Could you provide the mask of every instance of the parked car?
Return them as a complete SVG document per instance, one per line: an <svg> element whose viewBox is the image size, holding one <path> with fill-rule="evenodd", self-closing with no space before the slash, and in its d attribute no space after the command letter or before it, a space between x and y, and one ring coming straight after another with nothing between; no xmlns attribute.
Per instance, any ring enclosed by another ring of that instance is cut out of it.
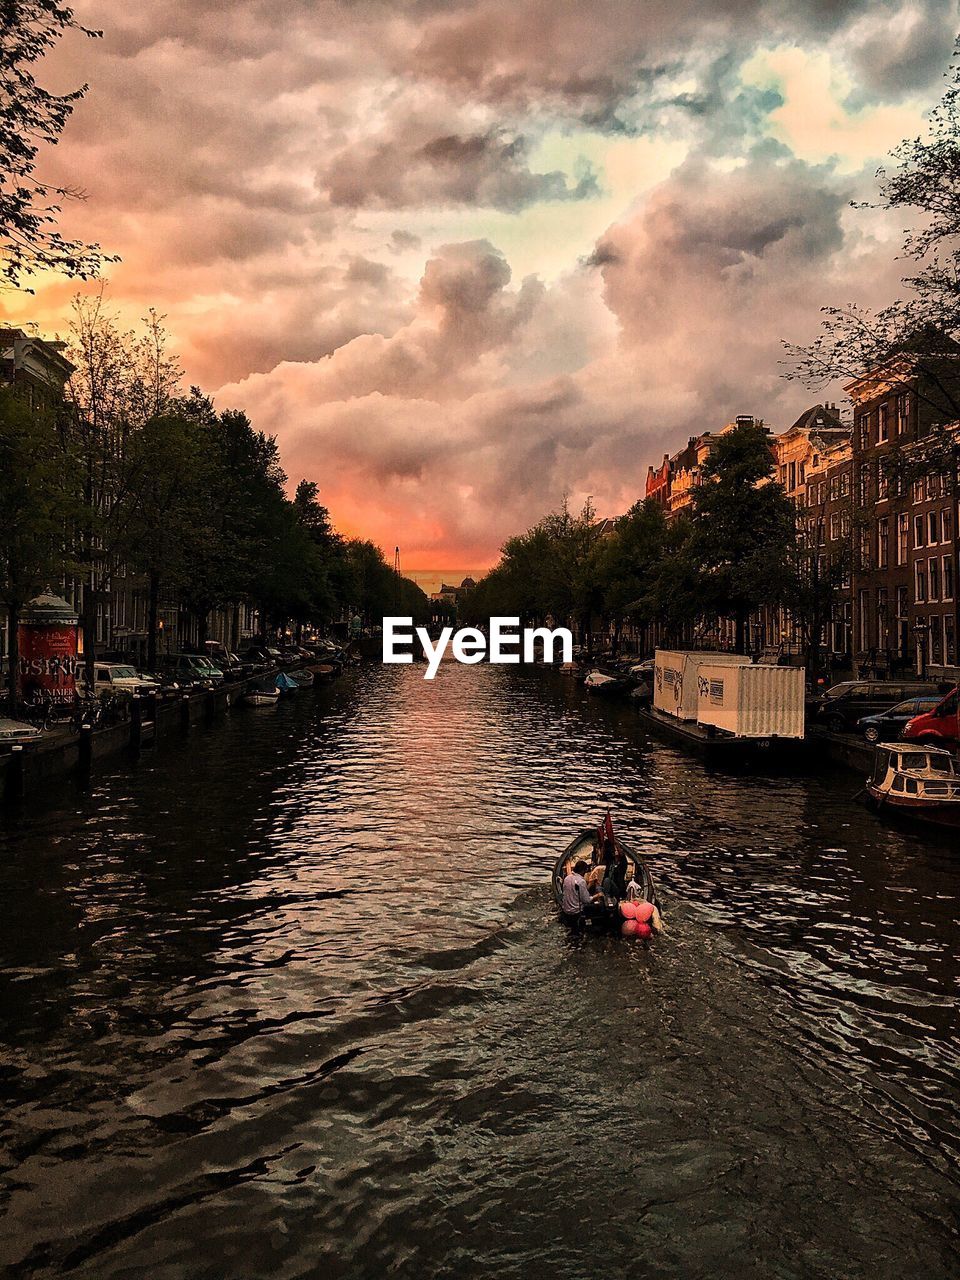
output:
<svg viewBox="0 0 960 1280"><path fill-rule="evenodd" d="M112 664L97 662L94 665L94 680L92 693L96 697L120 693L129 695L156 692L160 683L152 677L138 672L134 666L127 664ZM82 671L77 681L78 692L83 696L90 693L85 675Z"/></svg>
<svg viewBox="0 0 960 1280"><path fill-rule="evenodd" d="M904 727L903 736L905 740L915 740L948 747L955 747L960 739L960 688L955 688L927 711L919 714Z"/></svg>
<svg viewBox="0 0 960 1280"><path fill-rule="evenodd" d="M40 728L34 725L4 717L0 717L0 750L7 749L15 745L24 745L39 740L42 732Z"/></svg>
<svg viewBox="0 0 960 1280"><path fill-rule="evenodd" d="M912 698L900 703L885 711L861 718L856 726L869 743L899 741L908 722L915 717L931 710L939 704L940 698L927 696L920 698Z"/></svg>
<svg viewBox="0 0 960 1280"><path fill-rule="evenodd" d="M210 687L223 682L223 674L213 666L205 656L185 653L164 654L158 660L158 666L166 679L174 681L181 689Z"/></svg>
<svg viewBox="0 0 960 1280"><path fill-rule="evenodd" d="M890 681L865 680L843 682L828 689L815 705L814 718L833 732L849 731L855 729L861 719L886 711L908 698L936 697L936 691L930 683L915 681Z"/></svg>
<svg viewBox="0 0 960 1280"><path fill-rule="evenodd" d="M279 665L282 661L282 656L279 650L267 646L251 645L240 656L244 661L257 663L272 667Z"/></svg>

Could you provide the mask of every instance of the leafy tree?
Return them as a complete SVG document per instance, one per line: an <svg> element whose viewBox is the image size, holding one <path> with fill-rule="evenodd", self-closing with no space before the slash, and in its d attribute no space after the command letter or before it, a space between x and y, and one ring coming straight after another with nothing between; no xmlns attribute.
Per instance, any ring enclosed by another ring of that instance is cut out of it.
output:
<svg viewBox="0 0 960 1280"><path fill-rule="evenodd" d="M774 461L765 430L751 423L742 423L718 438L703 468L703 482L694 495L690 551L700 571L705 605L720 615L734 618L736 633L736 652L745 653L748 614L761 607L780 603L786 591L786 562L796 535L796 510L781 486L772 480Z"/></svg>
<svg viewBox="0 0 960 1280"><path fill-rule="evenodd" d="M34 74L36 66L70 29L95 39L102 33L85 28L74 19L74 10L53 0L1 0L0 7L0 238L3 278L14 288L44 268L84 279L95 276L103 263L117 260L103 254L99 245L65 239L57 228L63 200L82 196L79 189L47 185L37 175L37 158L42 146L55 146L75 105L87 91L86 85L65 94L54 94L39 84Z"/></svg>
<svg viewBox="0 0 960 1280"><path fill-rule="evenodd" d="M603 614L614 621L614 650L618 648L623 622L629 620L642 626L649 626L659 613L655 589L663 560L667 530L665 517L661 508L653 502L641 500L619 521L613 533L597 542L591 562L591 575L601 598Z"/></svg>
<svg viewBox="0 0 960 1280"><path fill-rule="evenodd" d="M903 256L907 265L903 282L904 296L876 312L853 305L825 307L820 334L808 347L785 343L789 358L787 377L799 380L812 389L822 389L837 380L851 381L882 367L888 387L913 387L913 380L932 427L916 455L921 470L936 469L950 474L958 459L957 436L937 430L940 424L960 419L960 380L956 372L960 333L960 58L947 72L947 86L941 101L930 114L927 135L903 141L892 153L893 166L878 170L879 200L872 207L908 215L914 222L904 233Z"/></svg>
<svg viewBox="0 0 960 1280"><path fill-rule="evenodd" d="M66 523L76 514L76 495L71 484L75 473L64 456L50 445L57 437L58 424L51 409L32 407L11 389L0 388L0 598L6 607L11 708L15 714L19 704L19 658L18 629L23 607L45 587L64 574L63 536Z"/></svg>
<svg viewBox="0 0 960 1280"><path fill-rule="evenodd" d="M330 620L341 605L348 599L349 572L344 541L333 527L327 508L319 502L319 487L316 482L304 479L298 484L293 501L293 508L297 522L309 540L309 553L306 557L311 577L306 616L296 618L298 622Z"/></svg>
<svg viewBox="0 0 960 1280"><path fill-rule="evenodd" d="M191 417L171 413L150 419L129 439L127 460L133 497L131 517L125 525L125 541L119 550L131 567L147 576L147 666L151 671L156 667L159 599L162 587L184 590L191 581L195 560L205 549L209 528L208 496L213 479L214 458L208 433Z"/></svg>
<svg viewBox="0 0 960 1280"><path fill-rule="evenodd" d="M121 329L116 315L108 310L103 290L75 299L69 356L77 368L66 389L71 413L70 447L80 478L83 499L73 529L73 552L85 582L80 611L87 676L90 684L96 655L96 621L98 609L110 602L113 575L119 558L131 545L130 523L136 518L140 476L131 442L148 421L163 415L171 404L181 376L178 362L166 354L167 337L162 318L151 308L138 331Z"/></svg>

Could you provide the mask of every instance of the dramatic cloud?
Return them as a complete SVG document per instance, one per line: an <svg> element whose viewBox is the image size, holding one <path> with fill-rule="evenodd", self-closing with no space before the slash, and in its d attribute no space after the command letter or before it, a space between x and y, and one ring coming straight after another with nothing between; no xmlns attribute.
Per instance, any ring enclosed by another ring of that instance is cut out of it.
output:
<svg viewBox="0 0 960 1280"><path fill-rule="evenodd" d="M502 539L570 494L613 513L638 496L650 460L741 410L785 424L803 407L803 396L779 377L780 339L809 336L826 301L883 300L896 287L895 228L849 204L871 191L873 170L902 135L919 133L949 60L955 15L949 0L833 0L798 6L779 0L598 0L588 5L537 0L289 0L279 17L272 0L156 0L150 6L79 0L78 17L105 32L102 42L70 37L43 70L53 89L91 82L59 148L44 155L44 178L87 190L88 200L70 207L65 231L98 240L124 259L110 274L109 297L131 321L151 305L166 313L188 376L278 435L290 476L316 476L340 524L403 547L406 565L488 564ZM41 279L36 297L4 298L7 318L63 332L73 287Z"/></svg>

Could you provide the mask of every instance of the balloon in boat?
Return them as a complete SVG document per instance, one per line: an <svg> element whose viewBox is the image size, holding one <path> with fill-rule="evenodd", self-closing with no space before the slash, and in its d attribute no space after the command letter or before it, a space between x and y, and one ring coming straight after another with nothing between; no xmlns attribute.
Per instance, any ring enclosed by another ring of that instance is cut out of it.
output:
<svg viewBox="0 0 960 1280"><path fill-rule="evenodd" d="M638 922L634 919L629 918L624 920L621 929L622 937L631 938L637 936L639 928Z"/></svg>
<svg viewBox="0 0 960 1280"><path fill-rule="evenodd" d="M650 938L653 932L649 924L641 921L636 922L636 936L644 940Z"/></svg>
<svg viewBox="0 0 960 1280"><path fill-rule="evenodd" d="M651 918L654 911L654 907L652 903L648 901L642 901L635 904L635 918L642 923L648 922Z"/></svg>
<svg viewBox="0 0 960 1280"><path fill-rule="evenodd" d="M637 909L635 903L627 901L620 902L620 910L621 914L625 920L631 920L637 918Z"/></svg>

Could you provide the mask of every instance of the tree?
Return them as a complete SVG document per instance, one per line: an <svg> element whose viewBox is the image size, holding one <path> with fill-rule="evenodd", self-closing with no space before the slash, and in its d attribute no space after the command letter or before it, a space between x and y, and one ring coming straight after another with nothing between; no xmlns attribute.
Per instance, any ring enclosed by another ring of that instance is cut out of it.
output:
<svg viewBox="0 0 960 1280"><path fill-rule="evenodd" d="M33 407L10 389L0 388L0 597L6 607L11 711L15 714L19 706L19 655L18 630L23 607L45 587L64 573L63 538L65 526L77 509L72 484L74 469L54 445L57 438L57 426L52 409Z"/></svg>
<svg viewBox="0 0 960 1280"><path fill-rule="evenodd" d="M136 517L140 476L136 470L130 442L149 420L161 416L171 404L180 379L179 363L166 354L167 337L161 317L151 308L138 331L121 329L116 315L107 309L103 289L92 295L75 297L69 355L77 368L66 389L71 411L71 448L79 471L83 499L74 529L74 553L85 581L80 613L88 680L91 684L96 652L96 621L98 609L109 603L117 557L130 546L130 524Z"/></svg>
<svg viewBox="0 0 960 1280"><path fill-rule="evenodd" d="M738 654L746 651L746 624L750 612L763 606L781 603L786 590L786 562L796 535L796 510L781 486L772 480L774 461L766 431L751 423L742 423L718 437L703 468L703 482L694 494L690 549L701 574L704 602L720 615L734 618L736 632L735 647Z"/></svg>
<svg viewBox="0 0 960 1280"><path fill-rule="evenodd" d="M104 254L98 245L65 239L57 228L63 200L82 197L79 189L47 185L37 176L37 158L42 145L55 146L76 103L87 93L87 85L65 94L53 94L40 85L33 74L36 65L70 29L94 39L103 33L85 28L75 20L73 10L55 0L0 0L0 233L3 278L14 288L44 268L84 279L97 275L102 263L117 260Z"/></svg>
<svg viewBox="0 0 960 1280"><path fill-rule="evenodd" d="M591 565L591 574L602 600L603 613L614 621L614 651L618 649L622 625L627 619L645 627L654 621L658 611L655 588L663 561L667 531L664 513L658 505L647 499L636 503L618 523L612 534L596 543Z"/></svg>
<svg viewBox="0 0 960 1280"><path fill-rule="evenodd" d="M208 433L192 418L173 413L149 419L129 441L127 464L131 483L132 513L125 525L125 539L119 550L128 563L147 577L147 668L156 670L159 602L161 586L184 589L190 582L196 557L200 555L208 537L208 497L213 477L214 462Z"/></svg>
<svg viewBox="0 0 960 1280"><path fill-rule="evenodd" d="M878 170L879 201L862 206L911 215L915 223L904 232L903 257L908 265L903 279L904 297L875 312L853 305L825 307L820 334L808 347L785 343L789 366L786 377L799 380L812 389L821 389L838 380L854 381L870 371L883 370L888 387L914 388L930 410L934 428L916 451L918 469L951 472L958 459L957 436L937 429L938 425L960 419L960 380L956 373L960 334L960 56L947 72L947 89L930 115L927 135L905 140L892 152L893 167Z"/></svg>

